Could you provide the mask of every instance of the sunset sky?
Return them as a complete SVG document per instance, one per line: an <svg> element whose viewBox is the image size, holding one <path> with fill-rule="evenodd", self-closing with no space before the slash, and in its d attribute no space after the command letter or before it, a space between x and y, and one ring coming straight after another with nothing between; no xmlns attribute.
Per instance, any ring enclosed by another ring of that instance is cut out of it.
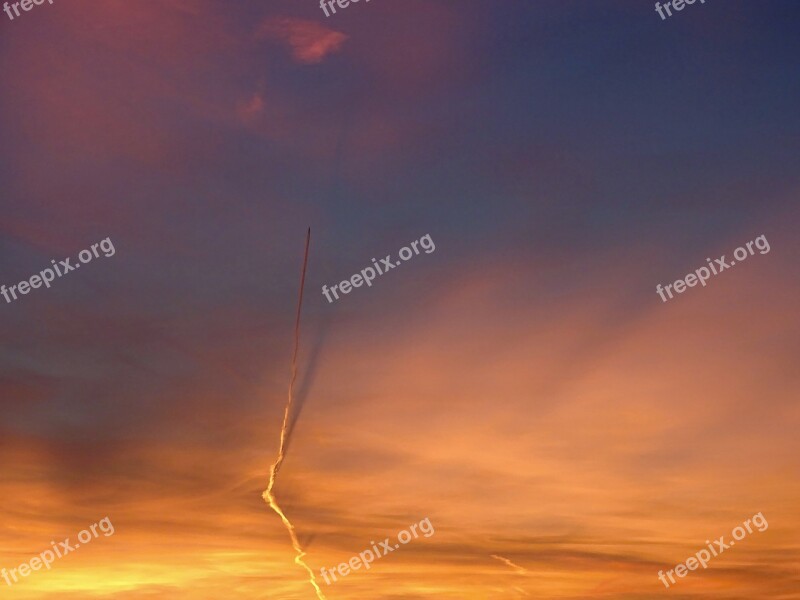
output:
<svg viewBox="0 0 800 600"><path fill-rule="evenodd" d="M0 299L0 568L12 569L107 516L116 529L10 586L0 578L0 598L82 600L316 600L314 589L296 563L287 531L261 497L276 454L289 382L294 323L306 228L312 231L303 309L295 402L300 412L275 489L328 600L653 600L800 600L800 162L800 4L795 0L705 0L661 20L649 0L361 0L327 18L316 0L53 0L11 19L0 11L0 284L12 286L108 237L115 250L12 302ZM759 512L770 523L667 589L657 578ZM435 531L326 586L319 574L428 517ZM436 246L331 303L320 292L427 234ZM762 235L770 247L664 303L655 291Z"/></svg>

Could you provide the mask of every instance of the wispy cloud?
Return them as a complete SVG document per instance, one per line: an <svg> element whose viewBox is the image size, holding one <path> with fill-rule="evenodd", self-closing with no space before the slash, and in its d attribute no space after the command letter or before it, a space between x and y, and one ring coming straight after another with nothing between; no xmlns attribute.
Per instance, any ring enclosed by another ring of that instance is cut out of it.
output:
<svg viewBox="0 0 800 600"><path fill-rule="evenodd" d="M258 37L277 41L287 44L291 50L293 58L300 63L313 64L321 62L326 56L339 50L342 45L347 38L345 34L329 29L311 21L286 17L266 19L258 29Z"/></svg>

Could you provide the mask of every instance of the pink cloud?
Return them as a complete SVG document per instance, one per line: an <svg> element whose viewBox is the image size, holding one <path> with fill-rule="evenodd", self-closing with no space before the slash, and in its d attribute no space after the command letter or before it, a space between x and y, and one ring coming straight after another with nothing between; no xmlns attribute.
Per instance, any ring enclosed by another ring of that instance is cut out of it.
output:
<svg viewBox="0 0 800 600"><path fill-rule="evenodd" d="M236 109L237 115L241 122L247 123L251 122L264 112L264 101L262 95L258 93L254 93L248 100L239 102Z"/></svg>
<svg viewBox="0 0 800 600"><path fill-rule="evenodd" d="M290 46L293 58L299 62L309 64L319 63L329 54L336 52L347 38L345 34L332 30L310 21L285 17L268 19L261 24L258 31L258 37L284 42Z"/></svg>

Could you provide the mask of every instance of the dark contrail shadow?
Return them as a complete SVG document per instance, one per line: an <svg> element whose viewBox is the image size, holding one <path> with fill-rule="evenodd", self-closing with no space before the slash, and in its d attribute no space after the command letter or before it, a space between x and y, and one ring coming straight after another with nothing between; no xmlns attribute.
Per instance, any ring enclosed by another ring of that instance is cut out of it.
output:
<svg viewBox="0 0 800 600"><path fill-rule="evenodd" d="M320 321L318 332L313 344L307 365L294 398L294 402L289 418L286 441L286 453L289 448L295 427L303 410L307 398L314 381L318 366L321 352L324 346L330 330L336 310L336 303L332 306L326 305ZM335 146L331 177L330 195L334 200L341 195L342 190L340 173L345 155L346 137L350 130L353 118L352 111L346 111L343 117L342 127Z"/></svg>
<svg viewBox="0 0 800 600"><path fill-rule="evenodd" d="M323 317L320 327L310 354L309 359L300 383L298 390L295 395L294 403L289 418L289 423L287 428L286 449L287 453L290 446L294 430L304 407L315 378L317 371L321 354L328 336L332 322L332 314L329 313Z"/></svg>

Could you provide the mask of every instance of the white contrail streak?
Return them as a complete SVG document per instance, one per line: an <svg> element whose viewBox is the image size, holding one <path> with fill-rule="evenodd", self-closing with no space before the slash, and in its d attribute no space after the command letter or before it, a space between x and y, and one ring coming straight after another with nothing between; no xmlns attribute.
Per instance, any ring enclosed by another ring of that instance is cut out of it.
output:
<svg viewBox="0 0 800 600"><path fill-rule="evenodd" d="M262 496L267 503L280 518L289 534L293 548L296 554L295 563L305 569L309 576L309 581L314 588L318 599L322 600L326 599L315 579L314 573L304 560L305 553L298 539L293 525L279 505L273 491L278 473L285 458L286 450L288 425L293 403L293 394L294 386L297 375L297 360L299 345L300 319L310 240L310 227L307 234L297 310L294 333L294 347L291 365L291 377L289 387L287 403L285 409L277 458L271 466L268 485Z"/></svg>

